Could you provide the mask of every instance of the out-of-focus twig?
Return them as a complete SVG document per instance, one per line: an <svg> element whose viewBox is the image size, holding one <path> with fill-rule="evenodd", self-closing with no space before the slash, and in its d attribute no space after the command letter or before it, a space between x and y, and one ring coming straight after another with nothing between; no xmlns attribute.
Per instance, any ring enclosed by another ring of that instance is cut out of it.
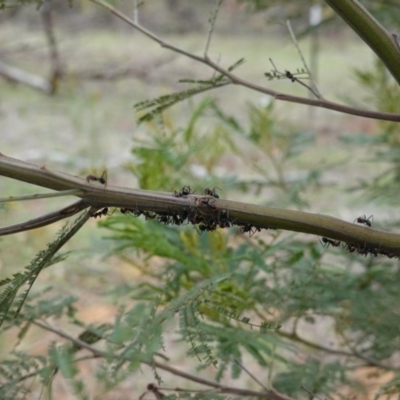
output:
<svg viewBox="0 0 400 400"><path fill-rule="evenodd" d="M49 94L51 93L51 84L48 80L37 75L32 74L20 69L6 64L0 61L0 76L2 76L9 81L23 84L39 90Z"/></svg>
<svg viewBox="0 0 400 400"><path fill-rule="evenodd" d="M111 5L101 0L90 0L103 7L113 14L157 43L162 47L187 57L210 67L228 78L234 84L246 87L253 90L273 97L278 100L318 107L332 110L347 114L359 116L366 118L400 122L400 114L397 114L361 109L344 105L323 99L311 99L278 92L257 84L252 83L239 77L212 60L207 55L199 56L165 41L155 34L137 23Z"/></svg>
<svg viewBox="0 0 400 400"><path fill-rule="evenodd" d="M152 360L154 361L142 361L143 363L155 368L161 369L172 374L197 383L217 389L217 393L222 393L231 394L239 396L245 396L269 400L294 400L291 398L278 392L271 390L261 392L228 386L202 378L197 375L193 375L179 370L162 363ZM83 341L78 339L67 333L53 326L46 322L38 321L32 321L33 324L53 333L70 341L74 344L82 348L89 350L93 355L107 359L111 356L106 352L99 350ZM116 355L116 357L121 357L121 355Z"/></svg>
<svg viewBox="0 0 400 400"><path fill-rule="evenodd" d="M0 228L0 236L4 236L45 226L66 218L68 218L85 209L89 207L89 204L82 200L77 202L60 210L53 212L37 218L35 218L25 222L9 226Z"/></svg>
<svg viewBox="0 0 400 400"><path fill-rule="evenodd" d="M40 9L42 13L42 17L45 34L47 39L50 53L51 75L50 79L51 87L50 94L54 94L57 90L59 81L62 75L62 69L56 40L54 32L54 26L53 13L51 8L52 6L51 1L45 0L42 4Z"/></svg>

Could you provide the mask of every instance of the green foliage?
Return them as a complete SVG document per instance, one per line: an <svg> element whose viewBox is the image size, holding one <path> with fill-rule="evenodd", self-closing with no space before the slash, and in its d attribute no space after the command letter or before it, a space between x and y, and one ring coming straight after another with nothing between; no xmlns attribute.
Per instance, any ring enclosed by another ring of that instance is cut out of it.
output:
<svg viewBox="0 0 400 400"><path fill-rule="evenodd" d="M6 318L10 317L9 313L11 306L17 305L14 314L15 318L19 313L26 300L32 286L43 269L63 260L66 255L56 256L56 254L63 246L80 228L86 221L90 215L82 214L74 223L65 225L57 235L55 240L49 244L46 250L40 251L30 264L26 267L24 272L20 272L13 275L13 278L7 278L0 281L0 286L6 286L0 294L0 327ZM17 293L26 283L28 287L24 294L17 297Z"/></svg>
<svg viewBox="0 0 400 400"><path fill-rule="evenodd" d="M214 171L223 155L236 150L235 145L228 131L223 124L216 124L209 129L210 122L206 123L207 128L203 128L200 122L212 118L212 114L216 108L216 104L211 99L205 99L195 106L185 128L176 128L167 121L161 126L152 122L149 126L150 134L144 139L136 139L132 152L135 161L127 165L139 181L139 187L146 189L171 191L171 189L178 190L188 182L197 181L204 182L203 188L212 184L218 179ZM229 176L227 180L235 178Z"/></svg>
<svg viewBox="0 0 400 400"><path fill-rule="evenodd" d="M343 135L342 139L347 146L351 146L358 149L363 148L366 153L366 158L369 163L380 166L367 175L360 178L357 185L353 185L352 189L360 191L361 195L382 204L397 204L398 193L397 188L400 183L400 161L398 156L400 149L400 142L398 132L398 124L391 122L381 121L379 124L378 132L367 138L363 135L352 135L352 137ZM373 105L377 110L396 113L398 110L398 105L400 101L400 91L398 86L391 76L389 75L380 61L376 59L371 69L357 69L353 71L356 81L363 91L364 95L361 99L363 104ZM390 223L396 223L394 220Z"/></svg>
<svg viewBox="0 0 400 400"><path fill-rule="evenodd" d="M268 384L283 393L302 399L309 395L303 388L327 396L335 392L339 386L356 384L349 377L359 364L380 365L400 349L397 327L399 268L389 260L367 260L361 265L355 255L338 250L327 258L319 243L306 241L300 236L290 236L281 232L259 233L250 239L233 228L200 234L191 226L171 226L116 212L100 222L113 246L112 254L139 271L139 279L116 286L108 293L120 307L112 324L88 324L77 317L75 299L71 297L54 297L46 291L27 298L17 317L8 318L2 329L17 329L21 342L38 320L67 318L69 326L80 329L72 343L50 346L47 355L39 358L23 352L13 353L0 366L5 398L23 393L29 380L37 376L50 393L55 378L63 377L72 393L78 398L87 398L89 391L80 372L83 348L104 349L96 373L100 392L105 393L115 389L139 370L143 363L151 365L160 353L170 354L169 338L172 334L187 358L192 358L199 369L213 369L217 381L229 374L235 380L244 374L240 364L250 359L268 379ZM212 101L204 100L193 107L192 117L184 129L171 129L167 136L157 125L149 123L146 141L133 148L136 159L131 168L142 186L167 190L189 184L200 192L211 179L222 186L215 173L221 156L209 144L228 152L234 149L236 157L252 167L261 179L236 177L237 185L246 193L274 189L269 200L306 207L301 197L318 186L320 173L309 168L303 176L291 177L292 172L313 145L313 138L307 132L295 132L274 117L273 104L266 108L249 105L247 122L225 113ZM312 333L321 323L324 337L342 343L345 350L339 352ZM197 179L190 169L192 162L208 171L213 178ZM9 315L15 315L20 306L16 301L8 310ZM199 129L210 118L215 129ZM238 140L245 144L239 148L233 145ZM161 379L154 368L155 380ZM325 353L333 357L320 357Z"/></svg>
<svg viewBox="0 0 400 400"><path fill-rule="evenodd" d="M156 117L160 117L164 111L178 103L193 97L193 96L210 90L219 88L230 84L230 80L222 74L220 74L209 80L202 80L182 79L178 82L185 83L195 84L196 86L187 90L165 95L152 100L148 100L135 104L134 108L137 112L149 109L151 110L138 119L139 123L152 121ZM242 58L228 68L228 71L232 71L244 63L244 59Z"/></svg>

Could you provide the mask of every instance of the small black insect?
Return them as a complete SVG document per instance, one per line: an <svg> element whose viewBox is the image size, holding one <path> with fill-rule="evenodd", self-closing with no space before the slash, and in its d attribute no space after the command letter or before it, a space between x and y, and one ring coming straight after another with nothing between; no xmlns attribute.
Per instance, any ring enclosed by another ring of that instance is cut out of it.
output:
<svg viewBox="0 0 400 400"><path fill-rule="evenodd" d="M137 209L136 210L128 208L120 208L120 212L124 214L127 214L132 215L133 213L133 216L138 217L141 215L142 215L142 211L141 211Z"/></svg>
<svg viewBox="0 0 400 400"><path fill-rule="evenodd" d="M166 225L170 223L171 221L171 216L167 214L163 214L159 213L158 212L157 219L160 223L164 223Z"/></svg>
<svg viewBox="0 0 400 400"><path fill-rule="evenodd" d="M214 189L209 188L205 188L204 190L204 194L210 196L217 198L219 198L219 195L217 194L215 189L220 189L217 187L212 188Z"/></svg>
<svg viewBox="0 0 400 400"><path fill-rule="evenodd" d="M105 170L101 176L102 177L97 177L93 175L88 175L86 178L87 182L90 183L90 181L97 181L102 184L105 185L107 183L106 178L106 172Z"/></svg>
<svg viewBox="0 0 400 400"><path fill-rule="evenodd" d="M204 205L214 210L217 210L217 208L214 204L215 200L210 198L211 197L206 197L208 198L203 198L199 199L199 203L202 205ZM211 200L212 202L209 201Z"/></svg>
<svg viewBox="0 0 400 400"><path fill-rule="evenodd" d="M331 245L335 247L337 247L339 246L341 242L339 241L334 240L324 237L321 238L323 247Z"/></svg>
<svg viewBox="0 0 400 400"><path fill-rule="evenodd" d="M369 218L366 218L366 215L362 216L361 216L355 219L354 222L367 225L369 227L371 227L372 226L373 216L372 214Z"/></svg>
<svg viewBox="0 0 400 400"><path fill-rule="evenodd" d="M357 248L355 245L349 244L347 243L345 246L346 250L347 250L351 253L355 252Z"/></svg>
<svg viewBox="0 0 400 400"><path fill-rule="evenodd" d="M246 224L241 226L241 232L244 233L249 233L249 237L252 237L257 231L260 232L261 230L261 228L257 226L254 226L250 224Z"/></svg>
<svg viewBox="0 0 400 400"><path fill-rule="evenodd" d="M103 216L109 215L108 212L108 207L106 207L92 215L93 218L101 217L100 218Z"/></svg>
<svg viewBox="0 0 400 400"><path fill-rule="evenodd" d="M288 79L289 79L293 82L297 81L296 80L296 79L290 71L286 70L285 69L285 74Z"/></svg>
<svg viewBox="0 0 400 400"><path fill-rule="evenodd" d="M191 187L186 185L182 187L182 188L179 192L175 191L174 190L173 196L176 197L181 197L193 194L195 193L195 190L193 190L190 188Z"/></svg>

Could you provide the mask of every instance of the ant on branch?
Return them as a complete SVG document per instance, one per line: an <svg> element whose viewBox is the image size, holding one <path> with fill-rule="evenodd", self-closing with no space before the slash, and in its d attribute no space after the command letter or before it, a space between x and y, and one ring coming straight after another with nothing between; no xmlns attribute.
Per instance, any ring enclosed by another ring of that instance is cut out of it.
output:
<svg viewBox="0 0 400 400"><path fill-rule="evenodd" d="M101 210L93 214L92 217L97 219L97 217L101 217L100 218L103 216L109 215L108 212L108 207L106 207Z"/></svg>
<svg viewBox="0 0 400 400"><path fill-rule="evenodd" d="M101 176L102 177L97 177L93 175L87 175L86 180L89 184L90 182L91 181L97 181L101 184L105 185L107 183L106 176L106 172L105 170Z"/></svg>
<svg viewBox="0 0 400 400"><path fill-rule="evenodd" d="M221 190L220 188L216 187L212 188L214 189L209 188L205 188L204 190L204 194L210 196L211 196L215 198L219 198L219 195L217 194L215 189L217 189Z"/></svg>
<svg viewBox="0 0 400 400"><path fill-rule="evenodd" d="M176 197L181 197L193 194L195 193L195 190L193 190L187 185L186 185L182 187L182 188L179 192L175 191L174 190L173 196Z"/></svg>
<svg viewBox="0 0 400 400"><path fill-rule="evenodd" d="M249 233L249 237L252 237L257 231L260 232L261 230L261 228L257 226L254 226L250 224L246 224L242 226L241 227L241 233Z"/></svg>
<svg viewBox="0 0 400 400"><path fill-rule="evenodd" d="M286 70L285 71L285 76L293 82L297 81L296 80L296 79L290 71Z"/></svg>
<svg viewBox="0 0 400 400"><path fill-rule="evenodd" d="M143 214L143 212L137 209L135 210L127 208L120 208L120 212L124 214L127 214L132 215L132 214L136 217L138 217Z"/></svg>
<svg viewBox="0 0 400 400"><path fill-rule="evenodd" d="M361 216L355 219L353 223L356 222L360 224L364 224L369 227L371 227L372 226L373 216L372 214L369 218L366 218L366 215L362 216Z"/></svg>
<svg viewBox="0 0 400 400"><path fill-rule="evenodd" d="M336 247L340 246L341 241L333 240L325 237L321 237L323 238L321 239L323 247L325 247L331 245L335 247Z"/></svg>

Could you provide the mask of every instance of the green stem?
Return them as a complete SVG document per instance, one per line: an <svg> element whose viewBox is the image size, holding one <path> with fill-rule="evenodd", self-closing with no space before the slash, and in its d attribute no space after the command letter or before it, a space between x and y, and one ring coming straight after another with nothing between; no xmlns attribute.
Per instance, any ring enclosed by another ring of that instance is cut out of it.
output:
<svg viewBox="0 0 400 400"><path fill-rule="evenodd" d="M347 23L376 54L385 65L400 86L400 52L395 39L357 0L325 0L328 5Z"/></svg>

